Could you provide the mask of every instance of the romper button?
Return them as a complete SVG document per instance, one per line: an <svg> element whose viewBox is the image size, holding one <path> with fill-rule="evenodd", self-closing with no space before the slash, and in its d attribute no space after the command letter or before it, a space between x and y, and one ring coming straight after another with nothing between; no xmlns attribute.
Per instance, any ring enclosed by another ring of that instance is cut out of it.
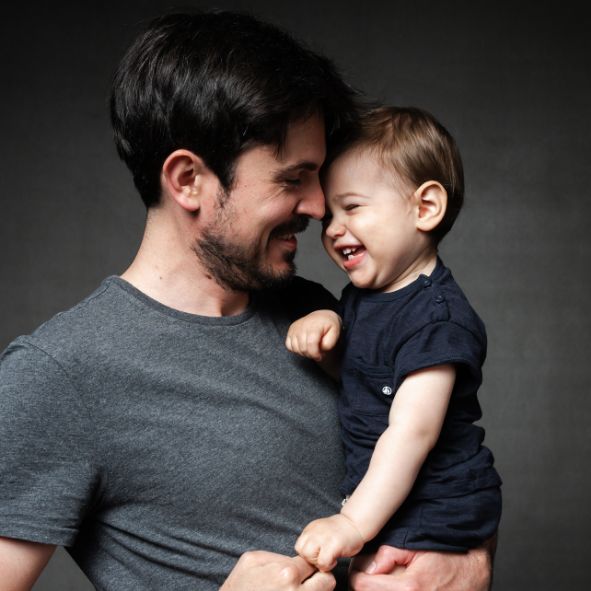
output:
<svg viewBox="0 0 591 591"><path fill-rule="evenodd" d="M437 295L435 299L435 302L438 303L443 303L444 301L444 297L441 295Z"/></svg>
<svg viewBox="0 0 591 591"><path fill-rule="evenodd" d="M433 281L429 278L425 278L423 282L423 286L426 288L431 286L432 282Z"/></svg>
<svg viewBox="0 0 591 591"><path fill-rule="evenodd" d="M389 396L392 394L392 389L390 386L384 385L381 390L384 395Z"/></svg>

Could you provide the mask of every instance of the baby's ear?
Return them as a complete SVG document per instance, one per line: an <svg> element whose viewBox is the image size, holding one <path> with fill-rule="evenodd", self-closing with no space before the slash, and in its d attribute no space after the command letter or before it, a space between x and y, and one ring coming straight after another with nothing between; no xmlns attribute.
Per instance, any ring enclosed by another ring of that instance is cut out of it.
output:
<svg viewBox="0 0 591 591"><path fill-rule="evenodd" d="M424 232L429 232L435 229L441 222L445 214L447 207L447 193L443 186L437 181L430 180L424 183L416 189L414 195L417 205L416 228Z"/></svg>

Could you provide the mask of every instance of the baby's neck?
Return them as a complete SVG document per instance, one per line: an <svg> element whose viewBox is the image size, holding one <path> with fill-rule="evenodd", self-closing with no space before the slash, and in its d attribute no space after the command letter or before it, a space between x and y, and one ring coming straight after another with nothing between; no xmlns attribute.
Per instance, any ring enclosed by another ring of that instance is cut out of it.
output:
<svg viewBox="0 0 591 591"><path fill-rule="evenodd" d="M421 253L422 254L412 261L403 273L398 276L395 282L390 285L386 291L389 292L393 292L403 288L415 281L419 276L424 275L429 276L434 270L437 264L437 258L438 254L436 249L431 249L431 248Z"/></svg>

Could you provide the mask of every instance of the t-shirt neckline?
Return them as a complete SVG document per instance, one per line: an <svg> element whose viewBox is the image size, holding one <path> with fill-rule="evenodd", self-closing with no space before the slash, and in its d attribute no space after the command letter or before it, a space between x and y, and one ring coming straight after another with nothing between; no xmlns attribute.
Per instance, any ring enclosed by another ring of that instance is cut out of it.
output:
<svg viewBox="0 0 591 591"><path fill-rule="evenodd" d="M385 302L396 300L409 295L419 290L431 285L432 282L440 279L446 271L446 268L438 255L435 268L429 275L421 274L411 283L397 290L390 292L378 292L368 289L363 289L359 290L359 295L365 300L370 300L376 302L380 301Z"/></svg>
<svg viewBox="0 0 591 591"><path fill-rule="evenodd" d="M162 314L185 322L212 325L221 325L226 326L237 325L245 322L253 316L256 308L256 298L252 294L246 310L240 314L229 316L208 316L193 314L175 309L160 302L149 296L119 276L115 275L111 275L105 279L103 283L113 285L124 291L127 295Z"/></svg>

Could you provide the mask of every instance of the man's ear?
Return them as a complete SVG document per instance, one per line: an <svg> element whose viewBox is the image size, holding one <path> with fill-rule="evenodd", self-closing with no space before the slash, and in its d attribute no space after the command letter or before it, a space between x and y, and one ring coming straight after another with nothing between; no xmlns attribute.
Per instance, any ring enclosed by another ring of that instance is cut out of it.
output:
<svg viewBox="0 0 591 591"><path fill-rule="evenodd" d="M164 162L161 174L161 181L163 189L179 206L188 212L194 214L198 212L204 197L212 187L211 183L217 181L217 177L205 164L201 158L189 150L179 149L171 153Z"/></svg>
<svg viewBox="0 0 591 591"><path fill-rule="evenodd" d="M418 229L424 232L429 232L436 228L442 220L445 214L447 207L447 193L443 186L437 181L430 180L424 183L415 191L414 195L417 205L417 212L416 225Z"/></svg>

